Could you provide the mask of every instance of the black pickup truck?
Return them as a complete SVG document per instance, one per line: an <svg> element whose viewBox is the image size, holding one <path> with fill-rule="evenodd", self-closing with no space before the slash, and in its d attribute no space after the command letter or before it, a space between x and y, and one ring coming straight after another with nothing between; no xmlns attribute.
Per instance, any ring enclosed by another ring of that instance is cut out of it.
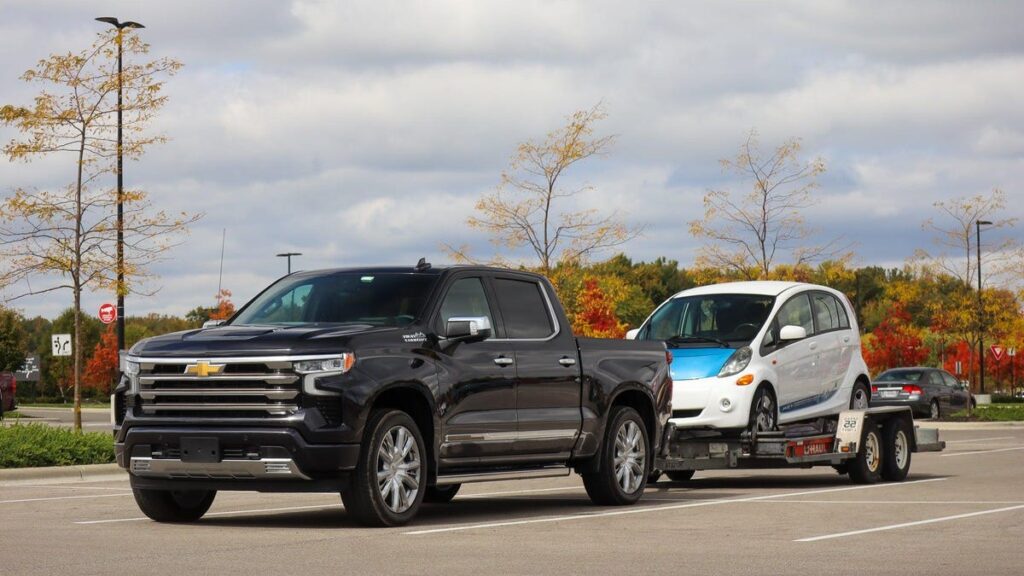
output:
<svg viewBox="0 0 1024 576"><path fill-rule="evenodd" d="M633 504L642 496L671 406L670 356L661 342L575 338L549 281L535 274L483 267L433 267L422 261L415 267L341 269L294 273L275 282L224 323L143 340L131 348L112 404L117 462L128 470L137 504L152 520L173 522L194 521L206 514L218 490L340 492L347 511L365 525L396 526L411 520L423 502L450 502L462 483L581 474L589 497L601 505Z"/></svg>

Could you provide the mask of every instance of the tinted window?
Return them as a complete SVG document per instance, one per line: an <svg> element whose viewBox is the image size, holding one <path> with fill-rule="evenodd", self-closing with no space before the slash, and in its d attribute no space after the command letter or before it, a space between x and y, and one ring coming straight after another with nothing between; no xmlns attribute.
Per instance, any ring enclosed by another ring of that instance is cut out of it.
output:
<svg viewBox="0 0 1024 576"><path fill-rule="evenodd" d="M487 317L493 327L493 320L481 278L463 278L454 282L449 289L441 306L440 322L445 323L448 319L456 317Z"/></svg>
<svg viewBox="0 0 1024 576"><path fill-rule="evenodd" d="M845 304L843 303L843 299L835 298L836 302L837 309L839 316L840 327L846 329L850 328L850 324Z"/></svg>
<svg viewBox="0 0 1024 576"><path fill-rule="evenodd" d="M279 324L289 325L308 324L336 324L353 323L377 326L406 326L418 318L436 280L436 276L410 273L388 273L384 274L343 272L318 275L303 274L286 277L253 300L231 321L232 325Z"/></svg>
<svg viewBox="0 0 1024 576"><path fill-rule="evenodd" d="M769 296L736 294L715 294L674 298L656 311L641 338L649 340L684 340L688 338L712 338L734 342L749 342L757 335L767 318L774 303L774 298Z"/></svg>
<svg viewBox="0 0 1024 576"><path fill-rule="evenodd" d="M841 328L839 313L837 307L838 303L832 295L818 292L820 293L813 293L811 297L817 328L819 332L829 331Z"/></svg>
<svg viewBox="0 0 1024 576"><path fill-rule="evenodd" d="M929 383L938 386L942 386L943 382L941 377L939 373L934 371L929 373Z"/></svg>
<svg viewBox="0 0 1024 576"><path fill-rule="evenodd" d="M922 370L889 370L879 375L875 380L876 382L897 381L919 382L923 376Z"/></svg>
<svg viewBox="0 0 1024 576"><path fill-rule="evenodd" d="M814 328L811 313L811 308L806 294L800 294L787 301L781 308L777 316L777 322L780 329L785 326L790 325L800 326L804 328L809 336L814 333Z"/></svg>
<svg viewBox="0 0 1024 576"><path fill-rule="evenodd" d="M941 372L942 376L946 386L950 387L955 388L959 386L959 382L955 377L950 374L946 372Z"/></svg>
<svg viewBox="0 0 1024 576"><path fill-rule="evenodd" d="M546 338L554 332L553 324L539 285L535 282L497 278L494 283L497 298L507 337L516 339L531 338Z"/></svg>

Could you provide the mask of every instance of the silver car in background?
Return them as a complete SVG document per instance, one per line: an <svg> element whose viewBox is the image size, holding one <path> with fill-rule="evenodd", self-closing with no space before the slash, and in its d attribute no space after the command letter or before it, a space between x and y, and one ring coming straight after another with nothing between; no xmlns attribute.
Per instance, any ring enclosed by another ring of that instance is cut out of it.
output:
<svg viewBox="0 0 1024 576"><path fill-rule="evenodd" d="M952 375L944 370L930 367L892 368L878 375L872 382L871 406L910 406L916 416L939 418L966 409L969 403L973 409L975 401L965 385Z"/></svg>

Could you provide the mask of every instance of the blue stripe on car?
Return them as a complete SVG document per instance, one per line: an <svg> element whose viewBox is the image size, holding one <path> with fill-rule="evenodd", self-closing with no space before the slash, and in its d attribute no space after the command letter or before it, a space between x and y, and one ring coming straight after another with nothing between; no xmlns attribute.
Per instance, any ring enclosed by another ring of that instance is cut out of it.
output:
<svg viewBox="0 0 1024 576"><path fill-rule="evenodd" d="M672 380L688 380L711 377L717 375L726 361L735 351L731 348L696 347L698 348L672 348L673 362L671 368Z"/></svg>

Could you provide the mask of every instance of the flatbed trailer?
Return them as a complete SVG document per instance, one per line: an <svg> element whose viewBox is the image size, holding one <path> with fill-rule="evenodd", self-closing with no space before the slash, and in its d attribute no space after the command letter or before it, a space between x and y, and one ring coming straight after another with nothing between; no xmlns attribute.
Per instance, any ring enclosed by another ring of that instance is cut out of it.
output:
<svg viewBox="0 0 1024 576"><path fill-rule="evenodd" d="M754 469L809 468L817 466L831 466L857 483L872 483L880 481L903 481L909 472L912 452L942 451L945 446L936 429L915 427L910 407L880 407L863 410L849 410L834 416L783 426L779 431L740 434L700 429L678 429L670 423L666 427L661 450L656 459L651 481L656 481L664 472L674 479L687 480L695 471L719 469Z"/></svg>

